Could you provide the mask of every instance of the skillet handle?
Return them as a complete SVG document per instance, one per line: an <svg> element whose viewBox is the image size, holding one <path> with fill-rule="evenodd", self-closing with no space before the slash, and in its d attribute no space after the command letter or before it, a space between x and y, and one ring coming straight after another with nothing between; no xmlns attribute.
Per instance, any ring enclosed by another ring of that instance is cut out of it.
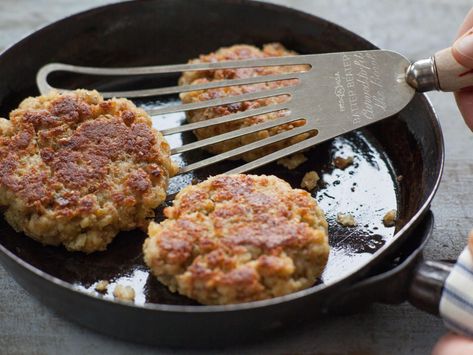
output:
<svg viewBox="0 0 473 355"><path fill-rule="evenodd" d="M457 333L471 337L473 337L473 256L468 247L463 250L458 259L454 264L449 264L442 262L424 262L418 265L408 292L408 299L415 306L430 313L439 315L443 320L447 328Z"/></svg>
<svg viewBox="0 0 473 355"><path fill-rule="evenodd" d="M446 280L452 270L453 265L450 263L439 261L422 261L417 266L414 271L412 280L408 289L408 301L417 308L435 315L439 315L439 307L442 295L443 288Z"/></svg>

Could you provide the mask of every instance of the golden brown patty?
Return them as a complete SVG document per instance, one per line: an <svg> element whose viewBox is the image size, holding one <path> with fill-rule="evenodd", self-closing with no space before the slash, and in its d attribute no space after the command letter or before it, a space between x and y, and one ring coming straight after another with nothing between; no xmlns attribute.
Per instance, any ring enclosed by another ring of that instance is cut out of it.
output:
<svg viewBox="0 0 473 355"><path fill-rule="evenodd" d="M148 219L154 215L153 211L165 198L168 179L176 171L169 157L169 146L160 133L151 127L151 119L145 112L126 99L105 100L95 91L78 90L69 94L51 93L47 95L26 99L10 115L10 120L0 119L0 204L6 207L5 218L14 228L45 244L54 245L64 244L67 249L88 252L103 250L119 231L141 227L146 228Z"/></svg>
<svg viewBox="0 0 473 355"><path fill-rule="evenodd" d="M239 79L257 76L274 75L283 73L304 71L308 68L304 66L282 66L278 67L270 67L226 69L211 71L185 72L179 80L179 85L192 84L199 84L228 79ZM202 55L197 59L191 60L190 63L213 62L244 59L252 59L293 55L297 53L288 50L278 43L265 44L262 49L247 45L236 45L219 49L215 52L206 55ZM242 86L235 86L190 92L181 94L182 102L189 103L249 93L295 85L297 80L285 80ZM245 101L228 105L196 110L188 112L187 117L189 122L197 122L278 103L287 102L288 96L278 96L249 101ZM237 129L272 120L284 116L284 112L280 111L252 117L241 120L200 129L194 132L198 139L203 139L228 132ZM209 152L217 154L282 132L304 124L301 120L227 141L206 148ZM287 140L279 142L263 148L243 154L241 158L247 161L253 160L268 154L274 151L298 142L308 137L308 134L302 134Z"/></svg>
<svg viewBox="0 0 473 355"><path fill-rule="evenodd" d="M166 208L164 212L167 219L159 224L152 222L149 227L149 236L144 245L144 260L159 280L171 289L205 304L228 304L259 300L283 295L310 287L321 273L327 262L329 251L327 235L327 224L323 212L308 192L291 188L289 184L274 176L240 175L217 175L199 184L187 187L178 194L172 207Z"/></svg>

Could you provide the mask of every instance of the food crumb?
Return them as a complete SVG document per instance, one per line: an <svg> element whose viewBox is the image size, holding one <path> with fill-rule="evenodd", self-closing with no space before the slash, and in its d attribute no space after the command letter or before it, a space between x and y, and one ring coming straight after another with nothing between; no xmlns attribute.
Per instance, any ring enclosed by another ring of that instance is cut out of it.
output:
<svg viewBox="0 0 473 355"><path fill-rule="evenodd" d="M313 190L317 185L317 184L320 179L319 175L314 171L308 171L304 176L301 182L301 188L305 188L309 191Z"/></svg>
<svg viewBox="0 0 473 355"><path fill-rule="evenodd" d="M403 175L398 175L400 176L397 176L396 180L399 182L401 182L403 179Z"/></svg>
<svg viewBox="0 0 473 355"><path fill-rule="evenodd" d="M397 218L397 211L395 210L390 210L384 215L383 219L383 223L386 227L390 227L394 226Z"/></svg>
<svg viewBox="0 0 473 355"><path fill-rule="evenodd" d="M113 292L114 297L117 299L124 301L133 301L135 297L135 293L134 289L130 286L126 286L119 284L115 287L115 288Z"/></svg>
<svg viewBox="0 0 473 355"><path fill-rule="evenodd" d="M306 161L307 161L307 159L305 155L301 153L297 153L289 157L279 159L277 162L278 165L281 165L285 167L290 170L293 170Z"/></svg>
<svg viewBox="0 0 473 355"><path fill-rule="evenodd" d="M335 167L343 170L347 168L348 166L352 165L354 160L353 156L350 156L346 158L340 157L335 157L333 161L333 163Z"/></svg>
<svg viewBox="0 0 473 355"><path fill-rule="evenodd" d="M104 293L106 292L109 284L109 282L105 280L102 280L96 283L95 289L97 292Z"/></svg>
<svg viewBox="0 0 473 355"><path fill-rule="evenodd" d="M338 213L336 219L338 223L345 227L353 227L357 225L357 223L355 219L351 214L347 213Z"/></svg>

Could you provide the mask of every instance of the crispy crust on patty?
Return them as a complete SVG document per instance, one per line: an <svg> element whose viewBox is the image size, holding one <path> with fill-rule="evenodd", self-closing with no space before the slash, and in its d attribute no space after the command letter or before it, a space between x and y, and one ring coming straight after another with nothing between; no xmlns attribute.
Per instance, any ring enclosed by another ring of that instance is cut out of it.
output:
<svg viewBox="0 0 473 355"><path fill-rule="evenodd" d="M149 227L149 237L143 246L145 261L159 280L171 289L205 304L228 304L260 300L283 295L310 287L321 273L327 262L329 251L327 235L327 224L323 212L308 192L291 188L289 184L274 176L237 175L218 175L196 185L186 187L177 196L172 207L166 208L164 212L167 219L159 224L152 222Z"/></svg>
<svg viewBox="0 0 473 355"><path fill-rule="evenodd" d="M146 228L150 217L154 216L153 211L165 198L168 179L176 170L169 157L170 148L160 133L151 127L151 119L145 112L126 99L105 100L95 91L78 90L67 94L51 93L44 96L27 98L10 115L10 120L0 119L0 204L6 207L5 218L14 228L45 244L52 245L65 245L68 250L88 252L103 250L118 232L139 227Z"/></svg>
<svg viewBox="0 0 473 355"><path fill-rule="evenodd" d="M198 84L229 79L239 79L251 77L305 71L307 66L298 66L263 67L255 68L226 69L210 71L184 72L179 81L179 85ZM197 59L192 60L188 63L216 62L232 60L263 58L296 55L297 53L288 50L278 43L265 44L262 49L248 45L237 45L221 48L216 51L206 55L202 55ZM295 85L297 81L295 79L241 86L236 86L182 93L180 96L183 103L189 103L209 100L223 97L232 96ZM265 106L281 103L287 101L288 97L284 95L272 97L191 111L187 113L188 122L197 122ZM207 148L211 153L218 154L291 129L303 125L304 120L297 120L290 123L254 133L213 145ZM245 119L204 128L194 131L198 139L203 139L241 128L276 119L285 115L284 111L280 111L251 117ZM286 140L243 154L238 157L248 161L254 160L272 152L298 142L307 138L310 134L302 134Z"/></svg>

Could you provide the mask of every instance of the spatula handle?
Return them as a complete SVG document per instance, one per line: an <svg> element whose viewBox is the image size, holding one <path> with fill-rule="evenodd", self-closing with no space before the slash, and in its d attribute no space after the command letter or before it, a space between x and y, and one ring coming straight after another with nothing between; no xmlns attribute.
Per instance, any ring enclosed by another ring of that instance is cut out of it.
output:
<svg viewBox="0 0 473 355"><path fill-rule="evenodd" d="M450 47L437 52L435 55L428 59L419 60L410 65L406 74L406 79L408 83L418 91L422 92L434 90L449 91L447 92L457 91L469 87L473 87L473 70L463 66L457 62Z"/></svg>
<svg viewBox="0 0 473 355"><path fill-rule="evenodd" d="M473 86L473 71L471 68L467 68L458 63L454 56L451 48L447 48L438 52L434 55L434 59L438 77L439 89L443 91L456 91Z"/></svg>

